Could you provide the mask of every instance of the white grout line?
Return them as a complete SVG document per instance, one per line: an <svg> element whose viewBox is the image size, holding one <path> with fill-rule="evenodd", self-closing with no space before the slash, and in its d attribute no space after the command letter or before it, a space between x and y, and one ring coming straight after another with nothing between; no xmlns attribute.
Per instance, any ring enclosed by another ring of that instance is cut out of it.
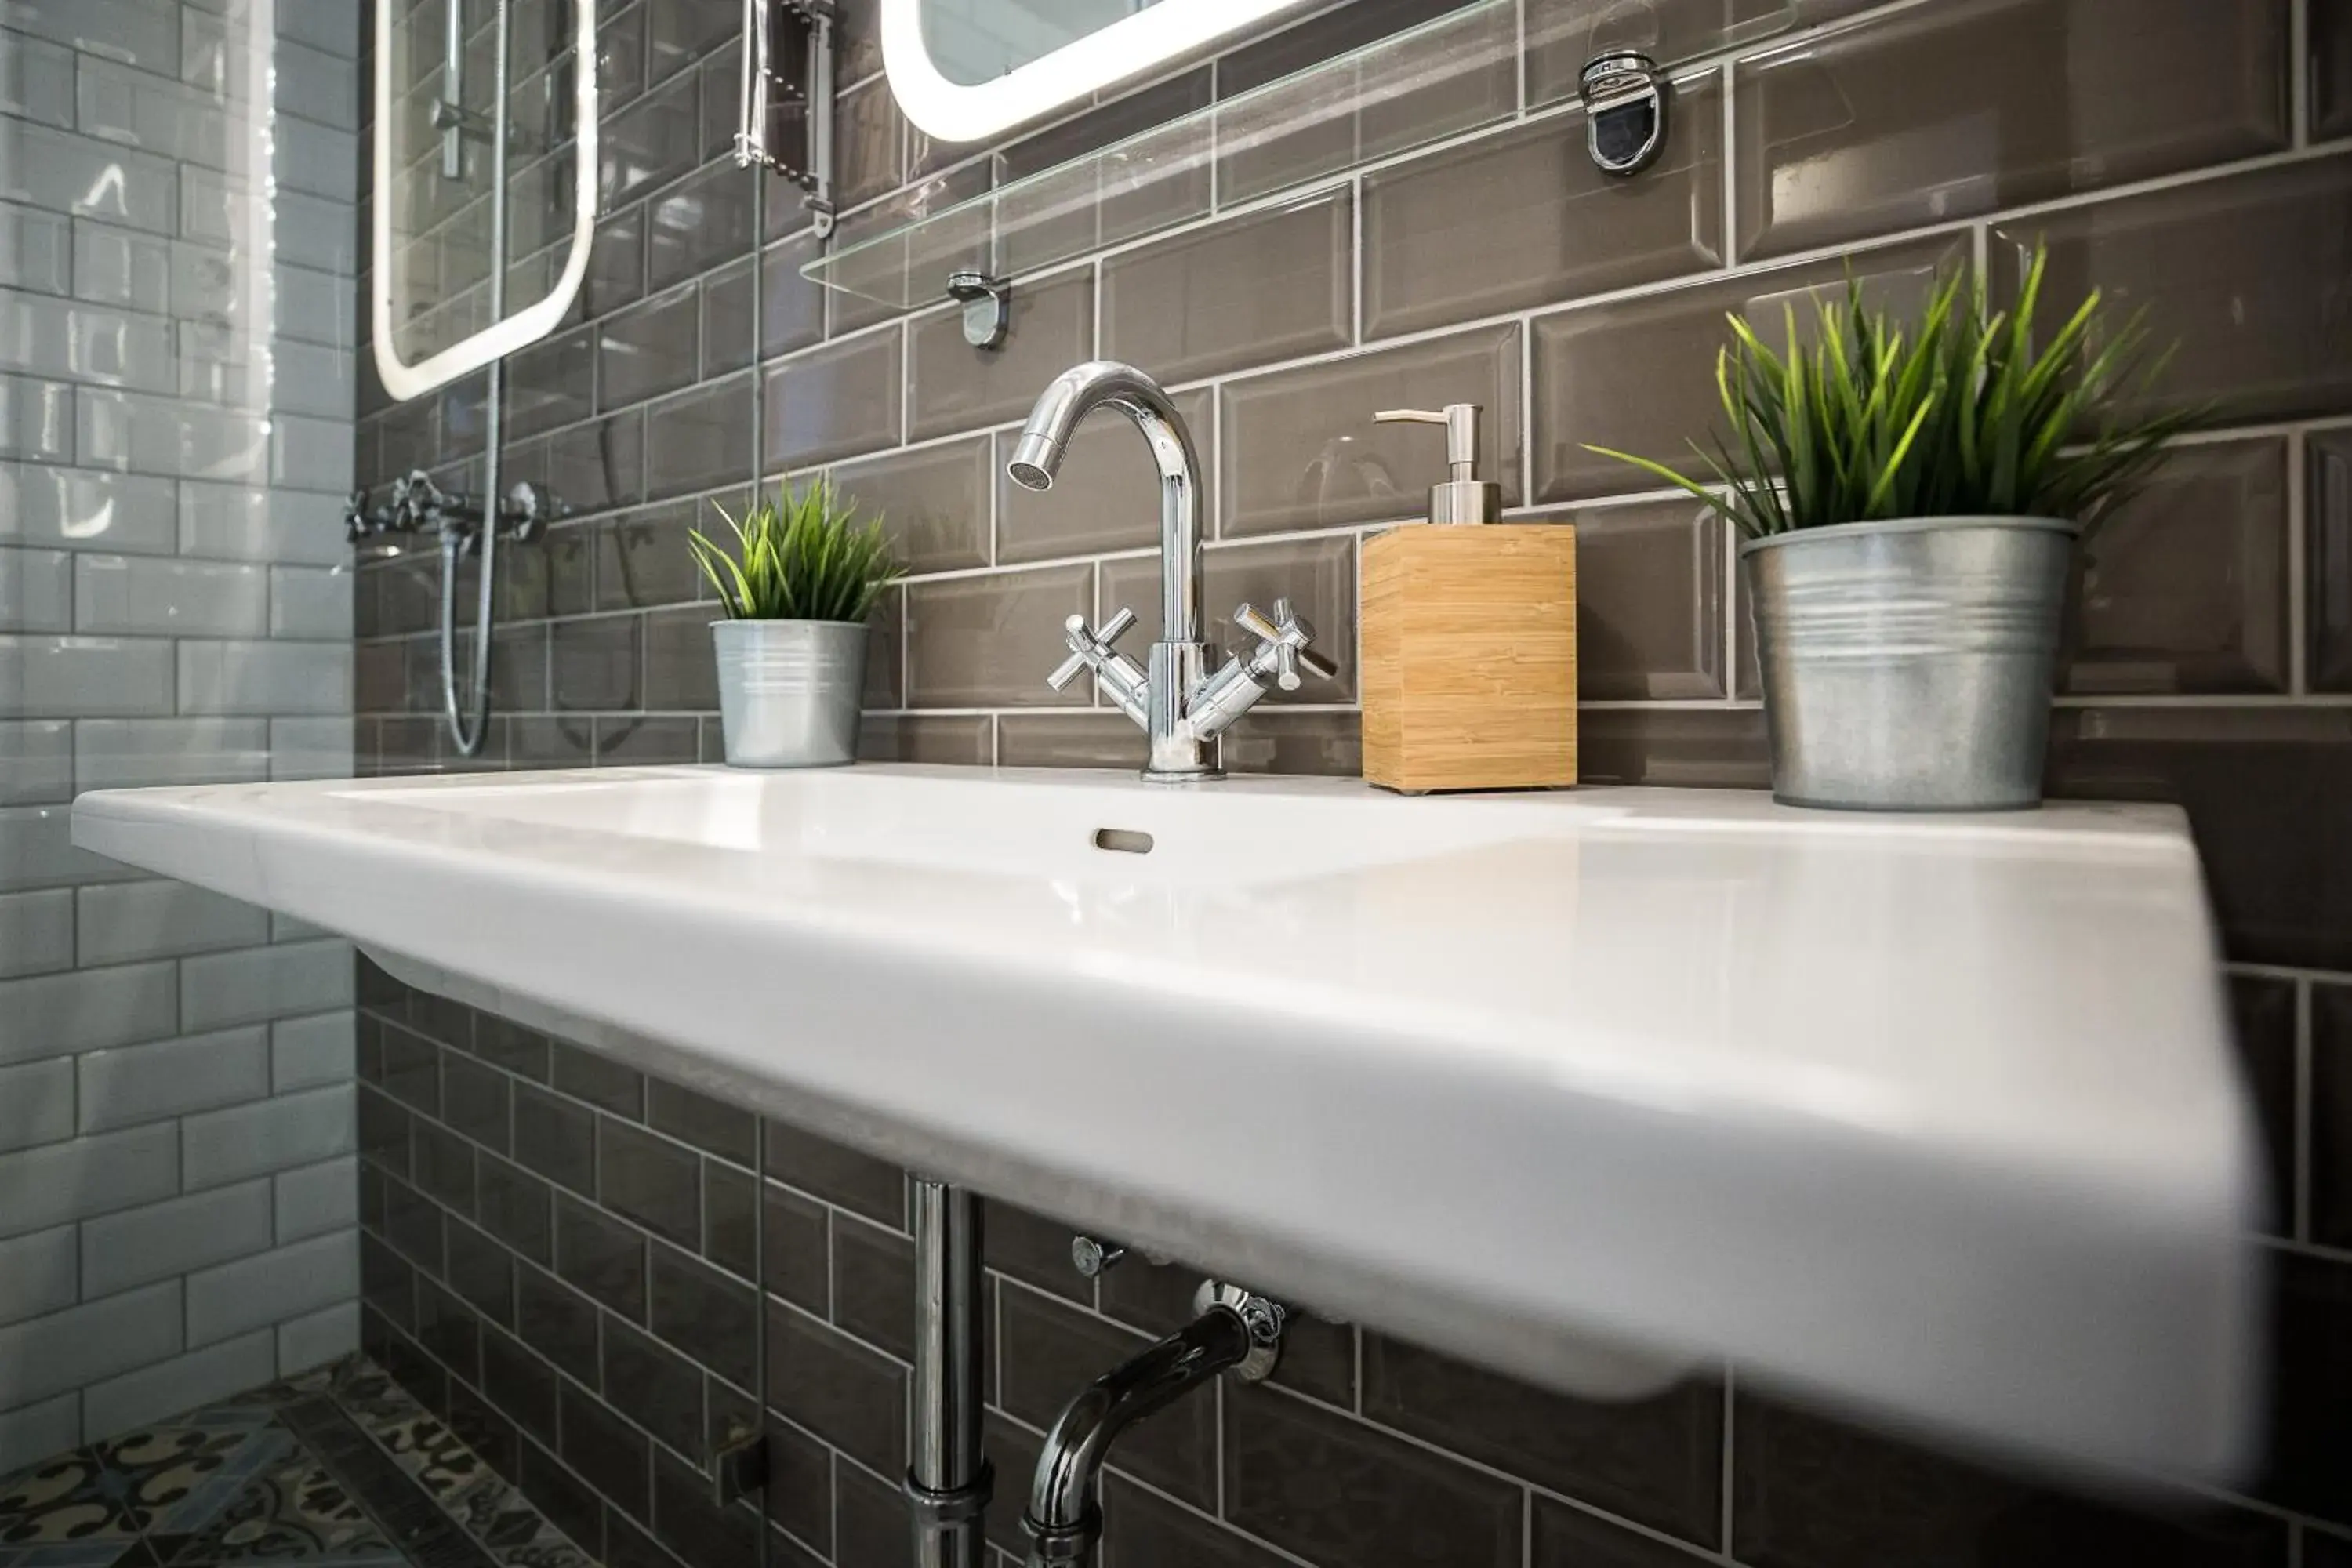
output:
<svg viewBox="0 0 2352 1568"><path fill-rule="evenodd" d="M2290 132L2294 146L2308 146L2312 136L2311 86L2313 65L2310 46L2309 0L2291 0L2289 17L2289 100Z"/></svg>
<svg viewBox="0 0 2352 1568"><path fill-rule="evenodd" d="M1738 221L1737 141L1735 92L1736 87L1736 61L1727 58L1719 68L1721 103L1718 157L1719 180L1721 187L1719 259L1726 268L1737 267L1738 256Z"/></svg>
<svg viewBox="0 0 2352 1568"><path fill-rule="evenodd" d="M2312 1189L2313 1170L2315 1045L2314 1035L2314 986L2310 980L2298 978L2294 983L2294 1081L2291 1215L2288 1218L2292 1237L2306 1243L2313 1239Z"/></svg>
<svg viewBox="0 0 2352 1568"><path fill-rule="evenodd" d="M2289 670L2289 690L2300 694L2309 693L2308 646L2309 627L2307 553L2311 536L2306 437L2301 430L2288 432L2286 484L2287 499L2286 576Z"/></svg>

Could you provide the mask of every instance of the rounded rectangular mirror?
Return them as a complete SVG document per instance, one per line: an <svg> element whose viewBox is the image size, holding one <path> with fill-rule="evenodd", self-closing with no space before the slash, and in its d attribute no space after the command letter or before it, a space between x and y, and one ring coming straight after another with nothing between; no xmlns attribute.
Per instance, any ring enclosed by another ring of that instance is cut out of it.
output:
<svg viewBox="0 0 2352 1568"><path fill-rule="evenodd" d="M936 140L955 143L981 141L1088 99L1101 89L1150 72L1154 68L1308 5L1316 0L881 0L881 31L886 68L891 88L908 121Z"/></svg>
<svg viewBox="0 0 2352 1568"><path fill-rule="evenodd" d="M415 397L543 337L570 308L586 271L597 204L595 0L383 0L374 7L373 178L370 269L371 334L379 379L396 401Z"/></svg>

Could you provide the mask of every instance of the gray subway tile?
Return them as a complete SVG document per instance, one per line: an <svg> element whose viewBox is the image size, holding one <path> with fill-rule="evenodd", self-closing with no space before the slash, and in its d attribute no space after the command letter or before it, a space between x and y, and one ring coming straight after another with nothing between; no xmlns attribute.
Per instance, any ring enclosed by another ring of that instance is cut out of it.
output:
<svg viewBox="0 0 2352 1568"><path fill-rule="evenodd" d="M74 847L70 841L70 806L39 805L0 809L0 891L125 879L139 874L121 862Z"/></svg>
<svg viewBox="0 0 2352 1568"><path fill-rule="evenodd" d="M1276 209L1215 226L1107 260L1102 268L1102 356L1136 363L1166 384L1343 346L1353 338L1355 205L1352 190L1344 186ZM1501 247L1481 243L1480 252Z"/></svg>
<svg viewBox="0 0 2352 1568"><path fill-rule="evenodd" d="M91 1301L47 1317L26 1321L0 1331L0 1409L28 1404L69 1388L86 1387L127 1370L173 1355L181 1350L181 1296L178 1282L170 1281Z"/></svg>
<svg viewBox="0 0 2352 1568"><path fill-rule="evenodd" d="M594 334L595 375L601 406L610 409L672 391L696 379L698 290L690 284L608 317Z"/></svg>
<svg viewBox="0 0 2352 1568"><path fill-rule="evenodd" d="M167 714L173 710L174 686L171 642L159 639L68 637L0 636L0 689L16 694L13 717L94 717Z"/></svg>
<svg viewBox="0 0 2352 1568"><path fill-rule="evenodd" d="M1220 393L1222 531L1225 537L1425 516L1428 487L1444 476L1443 447L1424 426L1375 426L1374 412L1399 406L1437 407L1459 400L1482 405L1480 474L1501 484L1507 506L1518 500L1520 331L1508 323L1226 384Z"/></svg>
<svg viewBox="0 0 2352 1568"><path fill-rule="evenodd" d="M72 968L74 961L73 892L66 888L0 894L0 978L15 978Z"/></svg>
<svg viewBox="0 0 2352 1568"><path fill-rule="evenodd" d="M280 1246L332 1231L347 1229L359 1224L357 1160L351 1155L281 1173L273 1178L274 1239Z"/></svg>
<svg viewBox="0 0 2352 1568"><path fill-rule="evenodd" d="M186 1279L186 1332L190 1347L217 1342L357 1296L358 1289L357 1230L346 1229L190 1274Z"/></svg>
<svg viewBox="0 0 2352 1568"><path fill-rule="evenodd" d="M2306 440L2305 540L2308 584L2306 595L2310 679L2315 689L2339 691L2352 689L2352 596L2336 586L2352 581L2352 430L2315 434Z"/></svg>
<svg viewBox="0 0 2352 1568"><path fill-rule="evenodd" d="M19 1235L171 1196L179 1187L179 1136L174 1124L158 1123L110 1134L80 1138L0 1157L0 1188L12 1194L12 1201L0 1214L0 1235Z"/></svg>
<svg viewBox="0 0 2352 1568"><path fill-rule="evenodd" d="M74 769L77 786L83 790L220 783L259 783L268 777L269 746L267 721L260 719L188 719L128 720L83 719L74 728Z"/></svg>
<svg viewBox="0 0 2352 1568"><path fill-rule="evenodd" d="M72 290L80 298L155 315L164 314L169 307L169 286L173 261L171 244L162 237L86 220L77 220L72 226L73 258Z"/></svg>
<svg viewBox="0 0 2352 1568"><path fill-rule="evenodd" d="M354 607L351 578L331 570L294 566L272 566L268 569L268 633L273 637L320 640L347 640L353 635Z"/></svg>
<svg viewBox="0 0 2352 1568"><path fill-rule="evenodd" d="M1734 91L1743 256L1800 250L2260 153L2288 144L2288 7L2274 1L2186 9L2167 26L2151 27L2135 0L1998 0L1992 4L1873 19L1742 62Z"/></svg>
<svg viewBox="0 0 2352 1568"><path fill-rule="evenodd" d="M0 1152L53 1143L74 1134L74 1063L68 1059L58 1058L0 1068Z"/></svg>
<svg viewBox="0 0 2352 1568"><path fill-rule="evenodd" d="M87 216L164 234L173 233L178 218L178 184L172 163L91 138L25 121L0 121L0 198L20 202L34 207Z"/></svg>
<svg viewBox="0 0 2352 1568"><path fill-rule="evenodd" d="M0 1326L44 1315L75 1305L79 1297L79 1228L67 1225L0 1242Z"/></svg>
<svg viewBox="0 0 2352 1568"><path fill-rule="evenodd" d="M1576 527L1577 679L1580 696L1591 700L1707 700L1728 694L1724 626L1728 584L1725 527L1714 512L1686 501L1670 500L1548 515L1547 519Z"/></svg>
<svg viewBox="0 0 2352 1568"><path fill-rule="evenodd" d="M749 479L752 466L753 426L751 376L745 375L695 390L651 405L646 411L646 492L648 499L666 499Z"/></svg>
<svg viewBox="0 0 2352 1568"><path fill-rule="evenodd" d="M62 215L0 203L0 285L65 295L72 286L74 260L70 221Z"/></svg>
<svg viewBox="0 0 2352 1568"><path fill-rule="evenodd" d="M0 1061L37 1059L165 1037L173 1032L177 1017L174 969L169 961L113 967L89 967L58 974L0 982Z"/></svg>
<svg viewBox="0 0 2352 1568"><path fill-rule="evenodd" d="M1465 1568L1507 1568L1521 1563L1522 1489L1515 1484L1276 1391L1228 1389L1223 1412L1223 1512L1228 1521L1289 1552L1318 1561L1376 1561L1385 1543L1415 1539L1444 1542L1449 1562Z"/></svg>
<svg viewBox="0 0 2352 1568"><path fill-rule="evenodd" d="M271 489L188 479L178 484L179 549L187 555L332 568L343 564L350 551L340 531L340 497L284 489Z"/></svg>
<svg viewBox="0 0 2352 1568"><path fill-rule="evenodd" d="M315 1163L351 1152L355 1144L352 1088L345 1084L273 1098L250 1105L188 1116L182 1122L184 1183L190 1190Z"/></svg>
<svg viewBox="0 0 2352 1568"><path fill-rule="evenodd" d="M20 632L65 632L72 630L72 556L68 552L0 548L0 624Z"/></svg>
<svg viewBox="0 0 2352 1568"><path fill-rule="evenodd" d="M868 516L882 519L901 567L911 572L945 571L988 563L993 465L989 437L977 437L841 467L831 476L839 496Z"/></svg>
<svg viewBox="0 0 2352 1568"><path fill-rule="evenodd" d="M268 1249L272 1242L271 1192L267 1180L257 1180L203 1193L173 1198L84 1221L80 1228L80 1266L84 1295L94 1298L187 1273L193 1269Z"/></svg>
<svg viewBox="0 0 2352 1568"><path fill-rule="evenodd" d="M268 940L266 910L186 883L156 879L87 887L79 890L77 920L79 950L82 963L120 963L257 944Z"/></svg>
<svg viewBox="0 0 2352 1568"><path fill-rule="evenodd" d="M86 1431L91 1438L119 1434L173 1414L204 1405L257 1386L276 1374L275 1336L265 1330L174 1357L153 1365L88 1386L83 1393Z"/></svg>
<svg viewBox="0 0 2352 1568"><path fill-rule="evenodd" d="M352 653L350 645L320 642L212 640L189 639L178 644L178 688L181 712L285 715L348 712L352 703Z"/></svg>
<svg viewBox="0 0 2352 1568"><path fill-rule="evenodd" d="M76 115L75 94L76 57L71 49L14 33L0 37L0 112L68 130L73 129ZM14 14L0 14L0 19L15 21Z"/></svg>
<svg viewBox="0 0 2352 1568"><path fill-rule="evenodd" d="M0 1470L14 1472L45 1461L78 1447L81 1440L81 1401L78 1390L8 1412L7 1419L0 1424Z"/></svg>
<svg viewBox="0 0 2352 1568"><path fill-rule="evenodd" d="M1720 92L1704 79L1677 88L1672 142L1664 156L1637 180L1620 180L1599 172L1588 153L1581 116L1454 149L1377 172L1364 179L1364 329L1375 337L1617 289L1713 267L1723 258Z"/></svg>
<svg viewBox="0 0 2352 1568"><path fill-rule="evenodd" d="M266 570L252 564L84 552L75 562L76 628L87 634L235 637L261 634L268 626L268 586Z"/></svg>
<svg viewBox="0 0 2352 1568"><path fill-rule="evenodd" d="M275 1331L278 1376L289 1377L347 1357L360 1349L360 1303L354 1300L338 1303L277 1325Z"/></svg>
<svg viewBox="0 0 2352 1568"><path fill-rule="evenodd" d="M2040 237L2049 244L2044 310L2053 317L2098 287L2107 299L2147 310L2144 326L2157 349L2178 343L2155 386L2115 409L2124 417L2156 408L2195 410L2202 422L2274 419L2339 410L2352 403L2352 354L2346 353L2336 284L2352 271L2352 152L1997 225L1991 252L1996 297L2013 296L2026 250ZM2251 298L2263 301L2260 310L2241 308Z"/></svg>
<svg viewBox="0 0 2352 1568"><path fill-rule="evenodd" d="M1362 1344L1362 1411L1379 1423L1701 1545L1717 1545L1720 1535L1724 1394L1712 1377L1691 1377L1645 1399L1593 1402L1530 1388L1490 1372L1368 1331Z"/></svg>
<svg viewBox="0 0 2352 1568"><path fill-rule="evenodd" d="M54 463L70 460L77 451L76 410L71 387L63 384L0 373L0 458L30 458Z"/></svg>
<svg viewBox="0 0 2352 1568"><path fill-rule="evenodd" d="M816 348L770 368L765 374L766 463L772 468L792 468L898 445L901 421L900 331L893 328Z"/></svg>
<svg viewBox="0 0 2352 1568"><path fill-rule="evenodd" d="M269 1026L271 1092L278 1093L347 1081L353 1077L355 1052L355 1016L346 1010L301 1017L278 1019Z"/></svg>
<svg viewBox="0 0 2352 1568"><path fill-rule="evenodd" d="M1586 449L1587 442L1675 464L1690 462L1689 441L1707 442L1721 415L1713 375L1717 353L1727 336L1726 312L1738 312L1771 344L1782 341L1786 311L1793 310L1801 325L1810 319L1820 289L1843 289L1850 272L1880 308L1907 309L1931 291L1942 267L1957 263L1965 247L1940 238L1802 266L1777 268L1642 298L1576 309L1536 320L1530 344L1533 404L1528 423L1538 440L1532 456L1533 500L1540 502L1656 489L1656 481L1626 465Z"/></svg>
<svg viewBox="0 0 2352 1568"><path fill-rule="evenodd" d="M1084 563L913 584L906 593L909 647L906 697L909 707L1077 705L1089 700L1080 682L1058 694L1045 684L1045 676L1067 656L1062 626L1068 615L1092 613L1093 566Z"/></svg>
<svg viewBox="0 0 2352 1568"><path fill-rule="evenodd" d="M180 964L179 1003L182 1024L191 1029L207 1029L346 1006L352 1002L352 949L340 939L320 939L185 958Z"/></svg>
<svg viewBox="0 0 2352 1568"><path fill-rule="evenodd" d="M267 1032L257 1026L86 1054L79 1059L79 1126L83 1132L99 1131L261 1098L269 1092Z"/></svg>
<svg viewBox="0 0 2352 1568"><path fill-rule="evenodd" d="M1022 417L1050 378L1071 365L1093 357L1095 288L1090 270L1081 269L1014 292L1010 334L1000 349L977 350L963 339L960 307L919 316L908 324L908 435L915 440Z"/></svg>
<svg viewBox="0 0 2352 1568"><path fill-rule="evenodd" d="M2279 440L2256 440L2177 447L2147 483L2089 531L2077 547L2075 587L2062 649L2060 689L2080 693L2283 692L2288 688L2290 634L2286 448Z"/></svg>
<svg viewBox="0 0 2352 1568"><path fill-rule="evenodd" d="M58 803L69 800L75 790L73 762L73 724L68 719L19 720L0 720L0 807Z"/></svg>

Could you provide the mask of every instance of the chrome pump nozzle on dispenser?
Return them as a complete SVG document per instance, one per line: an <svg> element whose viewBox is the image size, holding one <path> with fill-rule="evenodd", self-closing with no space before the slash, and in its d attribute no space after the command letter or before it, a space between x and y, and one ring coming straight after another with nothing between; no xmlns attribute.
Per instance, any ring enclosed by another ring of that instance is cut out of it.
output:
<svg viewBox="0 0 2352 1568"><path fill-rule="evenodd" d="M1397 408L1375 413L1375 423L1412 422L1441 425L1445 428L1449 479L1431 488L1429 521L1434 524L1486 524L1499 521L1501 511L1501 488L1497 482L1479 480L1475 476L1480 405L1473 403L1454 403L1438 411Z"/></svg>

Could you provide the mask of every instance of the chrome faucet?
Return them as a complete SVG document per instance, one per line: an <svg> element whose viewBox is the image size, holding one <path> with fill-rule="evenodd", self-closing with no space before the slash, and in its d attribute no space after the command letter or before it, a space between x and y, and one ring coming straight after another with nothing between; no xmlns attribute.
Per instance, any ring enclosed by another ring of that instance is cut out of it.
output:
<svg viewBox="0 0 2352 1568"><path fill-rule="evenodd" d="M1006 469L1012 480L1035 491L1050 489L1078 422L1097 406L1110 406L1132 421L1147 441L1161 486L1162 628L1143 668L1112 646L1137 618L1124 606L1097 629L1076 614L1065 625L1070 657L1047 678L1056 691L1091 669L1103 694L1147 732L1149 754L1141 775L1148 782L1187 782L1222 777L1215 752L1216 738L1267 693L1269 681L1286 690L1299 689L1302 668L1328 679L1338 669L1310 647L1314 629L1279 598L1268 616L1244 603L1234 612L1234 621L1258 640L1246 656L1228 655L1215 670L1208 668L1217 650L1203 638L1200 595L1202 553L1199 463L1188 427L1165 394L1147 374L1117 361L1092 361L1071 368L1049 384L1034 406Z"/></svg>

